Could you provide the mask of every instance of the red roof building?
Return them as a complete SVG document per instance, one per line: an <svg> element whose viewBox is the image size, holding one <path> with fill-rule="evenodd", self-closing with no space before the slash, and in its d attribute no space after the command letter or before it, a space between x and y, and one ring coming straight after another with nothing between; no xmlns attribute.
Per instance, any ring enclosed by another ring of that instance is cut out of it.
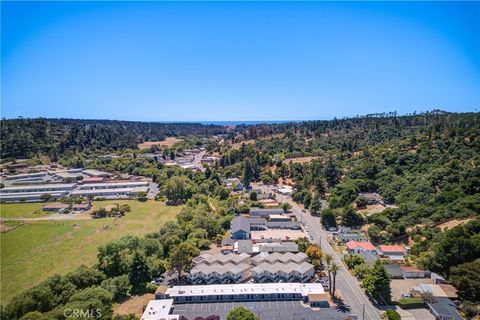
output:
<svg viewBox="0 0 480 320"><path fill-rule="evenodd" d="M359 242L355 241L351 240L353 241L349 241L346 245L349 252L358 253L365 251L368 251L376 253L377 250L373 244L369 242Z"/></svg>
<svg viewBox="0 0 480 320"><path fill-rule="evenodd" d="M381 254L387 256L393 255L397 256L401 255L402 256L406 254L406 248L402 245L381 245L379 246L380 252Z"/></svg>

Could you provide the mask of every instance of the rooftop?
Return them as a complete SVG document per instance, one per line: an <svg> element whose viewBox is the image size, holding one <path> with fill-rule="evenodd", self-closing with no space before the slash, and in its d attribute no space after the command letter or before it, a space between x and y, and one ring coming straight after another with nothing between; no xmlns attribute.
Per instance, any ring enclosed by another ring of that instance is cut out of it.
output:
<svg viewBox="0 0 480 320"><path fill-rule="evenodd" d="M405 251L405 247L402 245L379 245L380 250L383 252L388 253L393 252L391 253L403 252Z"/></svg>
<svg viewBox="0 0 480 320"><path fill-rule="evenodd" d="M166 293L171 297L184 296L200 296L223 295L259 294L293 293L298 293L303 296L307 296L310 294L321 294L325 293L323 285L319 283L267 283L263 284L259 283L246 283L244 284L233 284L211 285L201 285L179 286L175 286L168 289Z"/></svg>
<svg viewBox="0 0 480 320"><path fill-rule="evenodd" d="M42 184L40 185L26 185L11 187L7 187L0 189L0 192L4 193L10 191L21 191L26 190L24 191L33 190L41 190L58 189L56 190L74 188L75 184Z"/></svg>
<svg viewBox="0 0 480 320"><path fill-rule="evenodd" d="M169 315L172 308L174 300L172 299L163 299L161 300L153 300L149 301L141 318L141 320L173 320L179 319L180 315Z"/></svg>
<svg viewBox="0 0 480 320"><path fill-rule="evenodd" d="M368 242L359 242L355 241L351 240L353 241L349 241L346 245L349 250L355 249L355 248L359 247L365 250L372 251L376 251L376 249L374 245L372 243Z"/></svg>

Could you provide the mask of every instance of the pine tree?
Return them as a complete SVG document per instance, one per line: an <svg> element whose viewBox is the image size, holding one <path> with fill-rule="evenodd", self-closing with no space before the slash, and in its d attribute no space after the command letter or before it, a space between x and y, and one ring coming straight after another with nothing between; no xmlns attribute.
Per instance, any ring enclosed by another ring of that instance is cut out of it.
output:
<svg viewBox="0 0 480 320"><path fill-rule="evenodd" d="M252 165L250 161L250 160L247 159L245 162L244 166L242 182L246 188L250 187L250 183L252 179L253 173Z"/></svg>
<svg viewBox="0 0 480 320"><path fill-rule="evenodd" d="M146 284L150 279L150 272L145 257L138 252L135 252L130 269L129 276L130 283L132 284L132 293L144 293Z"/></svg>

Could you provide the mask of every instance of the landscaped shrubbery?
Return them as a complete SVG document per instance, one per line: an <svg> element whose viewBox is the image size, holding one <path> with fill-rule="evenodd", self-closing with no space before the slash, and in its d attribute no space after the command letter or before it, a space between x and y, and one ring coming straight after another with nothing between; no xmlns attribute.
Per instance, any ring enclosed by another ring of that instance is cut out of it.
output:
<svg viewBox="0 0 480 320"><path fill-rule="evenodd" d="M424 303L422 299L420 298L403 298L399 300L398 305L403 309L411 309L420 308L424 307Z"/></svg>

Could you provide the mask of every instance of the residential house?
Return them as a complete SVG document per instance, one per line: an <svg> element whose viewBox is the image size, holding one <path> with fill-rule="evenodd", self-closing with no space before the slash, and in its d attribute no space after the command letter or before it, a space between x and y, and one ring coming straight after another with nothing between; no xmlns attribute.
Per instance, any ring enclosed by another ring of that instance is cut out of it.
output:
<svg viewBox="0 0 480 320"><path fill-rule="evenodd" d="M404 256L408 253L407 252L406 248L402 245L380 245L378 251L381 257L386 258L387 258L391 261L396 261L401 262L404 260Z"/></svg>
<svg viewBox="0 0 480 320"><path fill-rule="evenodd" d="M363 197L368 205L377 204L381 203L382 202L382 198L378 193L374 193L362 192L363 193L359 193L359 197Z"/></svg>
<svg viewBox="0 0 480 320"><path fill-rule="evenodd" d="M343 243L347 243L351 241L360 242L365 241L365 237L360 233L338 233L339 234L335 235L335 238L343 242Z"/></svg>
<svg viewBox="0 0 480 320"><path fill-rule="evenodd" d="M373 254L377 254L377 251L375 247L372 243L368 242L349 241L346 245L347 247L348 252L352 254L358 254L364 251L367 251L372 253Z"/></svg>
<svg viewBox="0 0 480 320"><path fill-rule="evenodd" d="M250 208L250 217L256 217L269 218L271 214L272 215L282 215L284 214L284 210L281 208L263 208L254 207Z"/></svg>

